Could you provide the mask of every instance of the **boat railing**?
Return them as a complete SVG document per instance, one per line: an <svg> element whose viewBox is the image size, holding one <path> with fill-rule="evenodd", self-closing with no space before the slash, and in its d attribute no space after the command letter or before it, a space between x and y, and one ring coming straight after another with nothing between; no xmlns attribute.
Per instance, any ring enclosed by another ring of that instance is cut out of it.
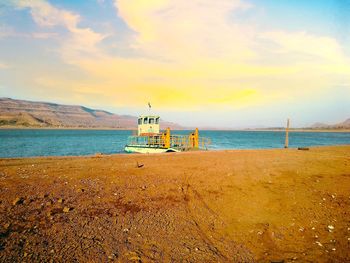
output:
<svg viewBox="0 0 350 263"><path fill-rule="evenodd" d="M157 135L137 136L129 136L128 141L128 145L132 145L143 146L158 148L167 148L167 146L181 151L185 151L195 149L207 149L211 142L209 138L205 137L198 136L198 143L194 137L195 136L187 135L170 135L170 138L162 134ZM169 142L166 141L169 139Z"/></svg>

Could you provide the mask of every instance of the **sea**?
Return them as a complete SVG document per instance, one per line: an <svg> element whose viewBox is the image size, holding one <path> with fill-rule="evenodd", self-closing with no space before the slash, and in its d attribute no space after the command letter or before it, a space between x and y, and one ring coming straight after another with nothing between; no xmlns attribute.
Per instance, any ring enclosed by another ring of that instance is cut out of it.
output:
<svg viewBox="0 0 350 263"><path fill-rule="evenodd" d="M127 141L128 136L132 135L132 131L124 130L60 130L50 129L46 130L40 129L5 129L0 131L0 158L28 157L41 156L74 156L93 155L97 153L108 154L119 154L124 153L124 147ZM284 148L285 133L276 131L210 131L202 130L199 135L211 138L211 143L207 150L236 149L259 149ZM333 145L343 145L350 144L350 133L342 132L289 132L289 148ZM187 134L191 131L173 131L174 134Z"/></svg>

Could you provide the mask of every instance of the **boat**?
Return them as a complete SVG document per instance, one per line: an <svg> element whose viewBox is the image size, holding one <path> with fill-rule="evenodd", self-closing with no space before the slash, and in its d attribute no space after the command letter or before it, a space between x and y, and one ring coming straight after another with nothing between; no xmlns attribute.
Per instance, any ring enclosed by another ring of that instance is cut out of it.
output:
<svg viewBox="0 0 350 263"><path fill-rule="evenodd" d="M160 133L160 116L156 115L142 115L138 117L138 122L137 135L129 136L127 143L124 148L125 152L132 153L154 153L177 152L199 150L207 150L210 143L210 139L205 137L200 137L199 134L198 127L192 132L187 135L172 134L169 127L164 131Z"/></svg>

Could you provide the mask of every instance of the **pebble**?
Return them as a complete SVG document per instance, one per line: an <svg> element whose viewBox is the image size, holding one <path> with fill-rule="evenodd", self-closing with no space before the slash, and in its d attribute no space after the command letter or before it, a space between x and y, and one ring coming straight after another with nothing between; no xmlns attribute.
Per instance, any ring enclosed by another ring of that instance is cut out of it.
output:
<svg viewBox="0 0 350 263"><path fill-rule="evenodd" d="M323 247L323 245L318 241L314 242L321 247Z"/></svg>
<svg viewBox="0 0 350 263"><path fill-rule="evenodd" d="M337 248L332 248L333 251L337 250L335 249Z"/></svg>
<svg viewBox="0 0 350 263"><path fill-rule="evenodd" d="M12 203L14 206L18 204L22 204L24 200L24 198L20 197L16 197L14 201Z"/></svg>
<svg viewBox="0 0 350 263"><path fill-rule="evenodd" d="M68 213L70 210L70 208L68 207L64 207L63 210L64 213Z"/></svg>
<svg viewBox="0 0 350 263"><path fill-rule="evenodd" d="M334 230L334 226L330 225L328 225L328 228L329 232L333 232L331 231Z"/></svg>

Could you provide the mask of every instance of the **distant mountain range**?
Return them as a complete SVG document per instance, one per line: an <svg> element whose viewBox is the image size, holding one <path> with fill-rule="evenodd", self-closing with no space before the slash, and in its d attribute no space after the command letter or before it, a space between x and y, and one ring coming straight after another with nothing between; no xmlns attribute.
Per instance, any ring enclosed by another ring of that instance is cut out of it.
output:
<svg viewBox="0 0 350 263"><path fill-rule="evenodd" d="M22 100L17 100L9 98L0 98L0 127L17 127L50 128L105 128L128 129L135 129L137 126L137 116L121 115L115 114L102 110L91 109L83 106L66 105L44 102L37 102ZM175 123L161 121L161 129L168 127L172 129L183 129L183 127Z"/></svg>
<svg viewBox="0 0 350 263"><path fill-rule="evenodd" d="M124 129L137 129L137 117L129 115L120 115L102 110L88 108L83 106L69 105L64 105L46 102L37 102L7 98L0 98L0 127L4 127L9 128L13 127L24 128L26 127L31 128L101 128ZM350 129L350 118L343 122L331 125L322 123L316 123L310 126L300 129ZM161 129L169 127L174 130L191 129L188 127L184 127L178 124L161 120ZM279 129L284 130L283 126L276 128L264 128L263 130ZM214 130L212 127L207 129Z"/></svg>
<svg viewBox="0 0 350 263"><path fill-rule="evenodd" d="M308 127L298 128L291 127L290 130L300 131L311 130L309 131L316 130L349 130L350 128L350 118L342 122L335 124L327 124L319 122L317 122ZM285 129L285 127L268 127L270 128L266 128L248 129L249 130L279 130L284 131Z"/></svg>
<svg viewBox="0 0 350 263"><path fill-rule="evenodd" d="M350 127L350 118L342 122L335 124L330 125L328 124L318 122L313 124L310 128L317 129L349 129Z"/></svg>

